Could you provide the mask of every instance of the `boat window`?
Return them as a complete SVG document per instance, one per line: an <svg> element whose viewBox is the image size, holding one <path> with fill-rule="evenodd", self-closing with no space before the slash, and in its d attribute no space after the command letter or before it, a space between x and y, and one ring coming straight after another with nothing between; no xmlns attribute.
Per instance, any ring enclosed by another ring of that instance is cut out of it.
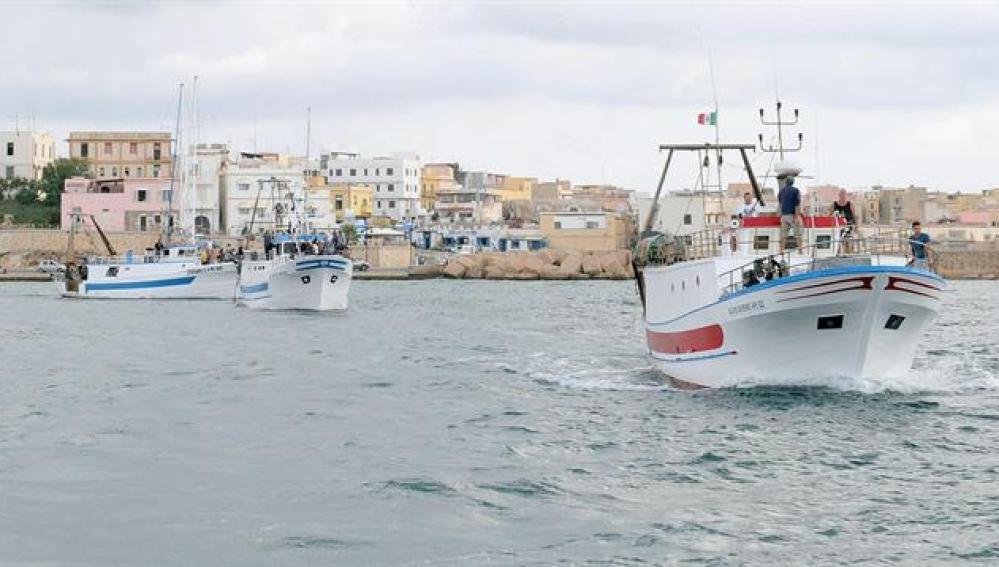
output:
<svg viewBox="0 0 999 567"><path fill-rule="evenodd" d="M116 266L112 266L108 268L106 273L106 277L116 277L118 274L118 267Z"/></svg>
<svg viewBox="0 0 999 567"><path fill-rule="evenodd" d="M828 330L841 329L843 326L844 315L834 315L832 316L824 316L818 318L817 327L818 330Z"/></svg>
<svg viewBox="0 0 999 567"><path fill-rule="evenodd" d="M754 250L769 250L770 244L770 235L755 235L754 240Z"/></svg>
<svg viewBox="0 0 999 567"><path fill-rule="evenodd" d="M831 248L832 236L830 235L817 235L815 241L815 245L817 249L823 249L827 250Z"/></svg>
<svg viewBox="0 0 999 567"><path fill-rule="evenodd" d="M695 277L695 282L696 286L699 286L700 284L700 280L699 275Z"/></svg>
<svg viewBox="0 0 999 567"><path fill-rule="evenodd" d="M894 330L898 330L905 319L905 317L900 315L895 314L891 314L888 319L885 325L886 329Z"/></svg>

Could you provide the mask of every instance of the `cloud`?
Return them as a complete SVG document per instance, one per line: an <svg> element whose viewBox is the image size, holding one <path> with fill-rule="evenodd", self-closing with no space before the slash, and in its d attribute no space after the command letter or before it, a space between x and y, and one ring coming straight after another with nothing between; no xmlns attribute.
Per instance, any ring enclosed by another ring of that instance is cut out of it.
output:
<svg viewBox="0 0 999 567"><path fill-rule="evenodd" d="M551 2L531 3L269 3L247 2L98 4L47 3L6 5L4 17L12 22L0 43L9 60L0 79L0 115L35 113L40 123L63 137L72 129L172 129L178 82L199 75L199 111L205 137L263 149L303 151L305 107L312 107L315 142L379 153L406 150L518 174L616 182L644 190L654 181L657 142L708 139L712 133L693 124L693 115L710 107L713 96L707 54L711 51L725 139L753 141L758 131L756 107L773 104L775 80L785 102L803 108L808 160L815 162L813 140L819 142L823 177L846 184L918 182L920 176L953 189L996 184L981 168L929 166L944 162L969 166L997 139L973 118L998 113L999 76L989 70L999 56L999 7L993 4L792 4ZM813 130L816 116L823 127L818 141ZM890 161L871 159L872 155L897 156Z"/></svg>

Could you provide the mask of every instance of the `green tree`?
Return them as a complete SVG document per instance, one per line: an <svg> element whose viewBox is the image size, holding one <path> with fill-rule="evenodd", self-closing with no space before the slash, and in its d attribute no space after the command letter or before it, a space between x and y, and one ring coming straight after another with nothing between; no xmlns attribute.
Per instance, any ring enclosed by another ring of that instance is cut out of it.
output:
<svg viewBox="0 0 999 567"><path fill-rule="evenodd" d="M356 226L352 223L345 223L347 222L341 224L340 228L347 242L354 245L357 241L357 231Z"/></svg>
<svg viewBox="0 0 999 567"><path fill-rule="evenodd" d="M42 178L39 182L39 188L45 195L44 201L46 205L56 206L60 205L61 194L64 188L64 183L67 178L80 176L90 177L89 169L86 160L78 158L57 158L51 163L45 166L42 172Z"/></svg>

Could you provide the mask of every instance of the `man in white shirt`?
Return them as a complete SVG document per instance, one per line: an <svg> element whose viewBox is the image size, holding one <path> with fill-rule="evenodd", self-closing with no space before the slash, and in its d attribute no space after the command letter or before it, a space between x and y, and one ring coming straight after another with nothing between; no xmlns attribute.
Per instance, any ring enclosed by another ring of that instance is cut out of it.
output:
<svg viewBox="0 0 999 567"><path fill-rule="evenodd" d="M744 194L744 203L737 208L736 215L740 218L752 217L756 215L758 206L758 202L753 198L752 194L748 192Z"/></svg>

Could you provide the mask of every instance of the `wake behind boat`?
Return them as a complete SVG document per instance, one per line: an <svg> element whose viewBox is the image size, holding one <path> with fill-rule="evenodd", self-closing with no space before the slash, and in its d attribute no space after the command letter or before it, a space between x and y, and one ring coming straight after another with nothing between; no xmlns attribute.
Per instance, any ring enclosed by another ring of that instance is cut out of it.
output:
<svg viewBox="0 0 999 567"><path fill-rule="evenodd" d="M801 240L787 250L773 245L783 237L780 216L768 215L735 220L729 229L710 229L691 235L650 234L662 188L674 151L739 152L755 197L762 203L762 195L746 153L755 145L661 145L669 153L636 256L636 274L643 305L648 349L657 366L680 387L724 387L748 384L809 384L818 379L898 379L906 377L924 332L938 312L947 282L928 268L907 265L908 239L889 235L843 240L844 221L838 217L805 216ZM786 167L777 177L782 186L801 171Z"/></svg>

